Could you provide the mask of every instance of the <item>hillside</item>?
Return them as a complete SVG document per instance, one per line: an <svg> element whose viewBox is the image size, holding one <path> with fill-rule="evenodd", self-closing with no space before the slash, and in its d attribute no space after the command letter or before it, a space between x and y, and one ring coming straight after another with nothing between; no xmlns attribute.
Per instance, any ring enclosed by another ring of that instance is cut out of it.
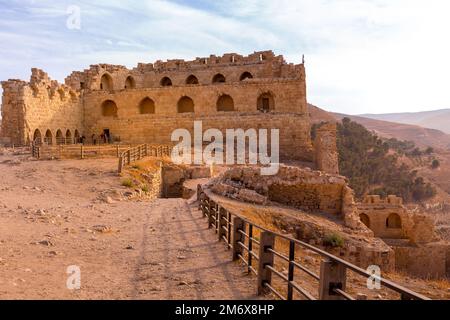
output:
<svg viewBox="0 0 450 320"><path fill-rule="evenodd" d="M450 135L438 130L425 128L415 125L403 124L367 118L360 116L355 116L329 112L326 111L313 105L309 105L309 110L311 117L312 123L319 123L323 121L340 121L345 117L347 117L354 121L359 123L371 131L384 138L395 138L399 140L410 141L414 142L418 147L423 148L430 146L436 149L450 150Z"/></svg>
<svg viewBox="0 0 450 320"><path fill-rule="evenodd" d="M445 133L450 134L450 109L444 109L438 110L410 113L403 113L381 114L364 114L360 116L362 117L380 120L399 123L417 125L425 128L436 129L444 132Z"/></svg>

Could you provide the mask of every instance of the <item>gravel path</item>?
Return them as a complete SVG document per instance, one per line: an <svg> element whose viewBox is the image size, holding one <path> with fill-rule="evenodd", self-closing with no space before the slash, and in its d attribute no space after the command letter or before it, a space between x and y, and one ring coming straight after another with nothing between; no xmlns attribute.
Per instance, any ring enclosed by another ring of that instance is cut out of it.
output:
<svg viewBox="0 0 450 320"><path fill-rule="evenodd" d="M255 299L255 278L243 273L244 269L237 263L231 262L231 255L223 242L219 243L214 232L207 229L207 224L196 207L181 199L159 199L155 201L121 201L114 196L129 191L120 185L120 179L115 172L116 159L95 160L31 161L15 156L0 156L0 299L242 299ZM81 290L67 290L68 266L79 266L81 273ZM105 201L105 194L110 195L115 201Z"/></svg>

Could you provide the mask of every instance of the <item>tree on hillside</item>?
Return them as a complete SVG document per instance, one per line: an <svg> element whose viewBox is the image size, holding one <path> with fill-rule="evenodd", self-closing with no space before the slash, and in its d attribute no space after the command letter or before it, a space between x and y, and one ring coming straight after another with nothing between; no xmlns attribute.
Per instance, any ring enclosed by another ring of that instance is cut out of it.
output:
<svg viewBox="0 0 450 320"><path fill-rule="evenodd" d="M400 196L406 201L419 201L434 196L436 191L429 183L425 183L422 178L417 177L417 172L411 170L404 164L398 165L398 155L388 153L392 144L403 153L410 152L416 154L419 150L408 142L403 142L393 139L386 141L382 140L367 130L364 126L352 121L348 118L344 118L337 126L337 143L339 155L339 165L341 174L349 178L350 185L354 190L357 197L360 198L367 193L374 193L383 196L390 194L394 194Z"/></svg>

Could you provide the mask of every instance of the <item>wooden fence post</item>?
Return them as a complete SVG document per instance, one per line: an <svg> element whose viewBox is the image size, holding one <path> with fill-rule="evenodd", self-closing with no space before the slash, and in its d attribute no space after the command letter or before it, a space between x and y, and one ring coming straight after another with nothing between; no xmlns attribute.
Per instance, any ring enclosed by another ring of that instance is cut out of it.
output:
<svg viewBox="0 0 450 320"><path fill-rule="evenodd" d="M202 187L199 183L197 186L197 201L200 201L200 197L202 192Z"/></svg>
<svg viewBox="0 0 450 320"><path fill-rule="evenodd" d="M119 157L119 163L118 172L119 174L122 173L123 165L123 157Z"/></svg>
<svg viewBox="0 0 450 320"><path fill-rule="evenodd" d="M239 255L242 255L242 247L237 243L240 242L244 243L245 240L244 235L239 232L240 231L244 231L244 229L245 225L243 220L239 217L233 217L233 221L232 242L232 260L235 261L239 259Z"/></svg>
<svg viewBox="0 0 450 320"><path fill-rule="evenodd" d="M81 159L84 159L84 147L82 143L81 145L81 152L80 150L81 154Z"/></svg>
<svg viewBox="0 0 450 320"><path fill-rule="evenodd" d="M212 228L214 222L213 217L211 201L212 200L208 199L208 228Z"/></svg>
<svg viewBox="0 0 450 320"><path fill-rule="evenodd" d="M227 216L227 212L224 208L220 207L219 206L218 213L218 237L219 241L223 240L223 237L226 237L226 233L227 234L223 227L226 227L226 224L224 220Z"/></svg>
<svg viewBox="0 0 450 320"><path fill-rule="evenodd" d="M270 270L266 266L273 266L274 261L274 257L273 253L269 252L268 249L273 249L275 242L275 237L273 233L263 231L260 235L260 241L259 256L257 278L257 295L263 295L268 291L264 284L271 284L272 275Z"/></svg>
<svg viewBox="0 0 450 320"><path fill-rule="evenodd" d="M329 259L324 259L321 263L320 273L319 296L319 300L345 300L345 298L338 294L334 292L334 289L339 289L345 291L346 287L346 270L345 266Z"/></svg>
<svg viewBox="0 0 450 320"><path fill-rule="evenodd" d="M116 146L117 150L116 148L117 152L117 156L119 159L120 155L120 149L119 145Z"/></svg>

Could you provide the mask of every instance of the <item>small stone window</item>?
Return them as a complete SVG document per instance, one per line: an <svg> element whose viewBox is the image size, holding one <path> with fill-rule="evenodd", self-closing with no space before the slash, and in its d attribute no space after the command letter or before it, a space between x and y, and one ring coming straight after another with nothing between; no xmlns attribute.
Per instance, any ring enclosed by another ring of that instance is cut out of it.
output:
<svg viewBox="0 0 450 320"><path fill-rule="evenodd" d="M402 223L401 219L399 215L395 213L393 213L389 215L389 216L386 220L386 227L389 229L401 229L402 227Z"/></svg>
<svg viewBox="0 0 450 320"><path fill-rule="evenodd" d="M186 96L185 96L181 98L178 103L177 108L178 113L193 113L194 111L194 103L192 99Z"/></svg>
<svg viewBox="0 0 450 320"><path fill-rule="evenodd" d="M226 81L226 79L224 75L220 74L216 74L213 78L213 81L211 81L215 84L221 83L225 83Z"/></svg>
<svg viewBox="0 0 450 320"><path fill-rule="evenodd" d="M107 100L103 102L101 107L102 111L102 115L105 117L117 117L118 115L118 110L117 106L115 102L111 100Z"/></svg>
<svg viewBox="0 0 450 320"><path fill-rule="evenodd" d="M154 114L155 112L155 104L153 100L147 97L143 99L139 105L139 113L142 114Z"/></svg>
<svg viewBox="0 0 450 320"><path fill-rule="evenodd" d="M164 87L171 86L172 86L172 81L169 77L165 77L161 79L160 84L160 85Z"/></svg>

